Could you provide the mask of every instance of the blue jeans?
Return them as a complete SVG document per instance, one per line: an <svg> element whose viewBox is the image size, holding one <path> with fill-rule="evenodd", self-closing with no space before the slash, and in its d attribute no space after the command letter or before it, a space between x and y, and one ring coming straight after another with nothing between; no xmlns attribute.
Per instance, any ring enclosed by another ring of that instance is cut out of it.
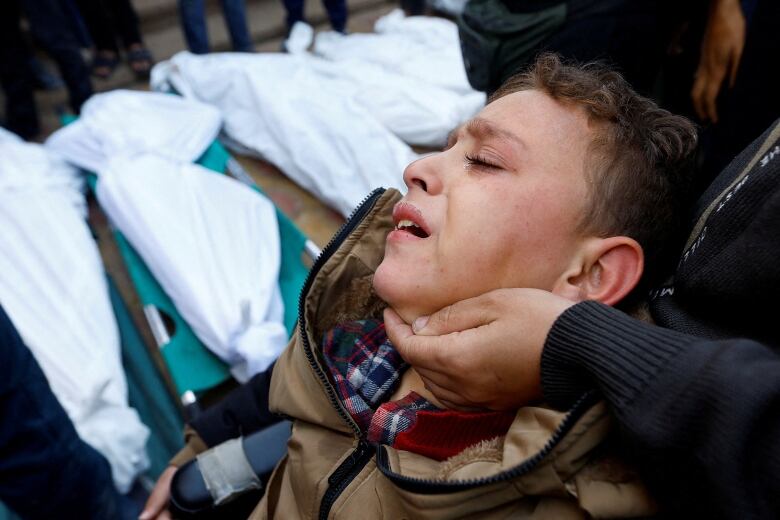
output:
<svg viewBox="0 0 780 520"><path fill-rule="evenodd" d="M324 6L327 12L331 26L334 31L343 32L346 30L347 17L348 13L347 11L346 0L322 0ZM304 0L283 0L285 8L287 12L287 22L288 32L297 21L305 21L304 16Z"/></svg>
<svg viewBox="0 0 780 520"><path fill-rule="evenodd" d="M0 499L23 518L104 519L120 518L118 496L114 488L109 465L105 458L79 438L71 421L51 390L43 372L0 306Z"/></svg>
<svg viewBox="0 0 780 520"><path fill-rule="evenodd" d="M197 54L205 54L209 52L209 46L205 15L204 0L179 0L180 17L188 47L191 52ZM226 24L231 37L233 49L238 52L253 52L253 46L246 19L244 0L221 0L222 9Z"/></svg>

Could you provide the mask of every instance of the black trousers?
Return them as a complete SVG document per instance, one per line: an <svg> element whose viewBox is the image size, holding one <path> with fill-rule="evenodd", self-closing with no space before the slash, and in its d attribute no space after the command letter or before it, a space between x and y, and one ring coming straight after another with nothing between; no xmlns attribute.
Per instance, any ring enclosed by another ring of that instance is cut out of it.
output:
<svg viewBox="0 0 780 520"><path fill-rule="evenodd" d="M39 132L38 116L34 98L34 77L29 65L30 51L21 33L20 24L21 13L18 4L14 1L0 2L0 81L6 97L5 126L11 131L26 139L31 138Z"/></svg>
<svg viewBox="0 0 780 520"><path fill-rule="evenodd" d="M138 16L129 0L78 0L77 4L97 50L118 52L120 40L124 48L143 42L140 33Z"/></svg>
<svg viewBox="0 0 780 520"><path fill-rule="evenodd" d="M68 89L70 107L78 114L82 104L93 94L88 68L81 54L80 45L72 30L71 21L58 0L1 0L0 5L0 82L6 94L6 126L26 139L38 133L38 121L34 98L34 85L32 73L29 67L29 59L31 51L20 30L20 18L23 13L28 20L33 37L55 61Z"/></svg>

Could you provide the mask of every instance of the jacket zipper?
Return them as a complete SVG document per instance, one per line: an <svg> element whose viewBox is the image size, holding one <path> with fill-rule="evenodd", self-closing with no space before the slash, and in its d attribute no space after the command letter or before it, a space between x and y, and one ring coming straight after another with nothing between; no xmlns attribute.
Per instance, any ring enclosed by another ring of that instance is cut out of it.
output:
<svg viewBox="0 0 780 520"><path fill-rule="evenodd" d="M371 192L356 208L345 223L324 248L309 272L300 295L298 305L298 326L304 352L314 372L323 384L329 400L339 415L352 429L358 439L357 447L328 478L329 486L322 499L319 516L322 520L326 520L335 501L373 457L374 450L364 439L364 435L356 423L343 409L326 375L318 363L307 336L304 304L314 279L321 268L370 211L381 195L385 192L385 188L378 188Z"/></svg>
<svg viewBox="0 0 780 520"><path fill-rule="evenodd" d="M381 445L377 450L377 467L386 477L399 487L407 491L424 494L437 494L450 493L467 490L479 486L510 480L531 471L544 459L572 428L578 419L582 417L587 410L598 401L596 391L590 391L580 397L567 414L544 447L532 457L523 461L520 465L488 478L448 482L402 476L392 471L389 464L386 448Z"/></svg>
<svg viewBox="0 0 780 520"><path fill-rule="evenodd" d="M373 207L377 199L385 192L385 188L377 188L368 195L356 208L347 220L330 240L314 263L305 281L299 297L298 308L298 326L304 352L312 368L326 390L329 400L339 414L354 431L357 437L362 437L362 432L352 418L343 410L337 397L331 386L327 376L321 368L311 347L306 332L306 323L304 309L305 299L318 272L341 244L365 217Z"/></svg>
<svg viewBox="0 0 780 520"><path fill-rule="evenodd" d="M374 456L375 451L365 440L360 440L356 448L339 466L328 478L329 486L322 499L319 515L319 520L327 520L329 514L334 503L341 494L352 482Z"/></svg>

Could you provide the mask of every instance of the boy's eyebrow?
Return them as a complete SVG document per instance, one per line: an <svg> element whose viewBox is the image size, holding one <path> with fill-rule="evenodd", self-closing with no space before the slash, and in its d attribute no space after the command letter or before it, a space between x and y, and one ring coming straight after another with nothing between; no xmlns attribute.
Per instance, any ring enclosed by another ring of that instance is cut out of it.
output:
<svg viewBox="0 0 780 520"><path fill-rule="evenodd" d="M460 135L464 132L468 133L480 139L491 138L495 138L508 141L519 146L525 147L525 143L515 134L507 131L484 119L477 117L459 126L450 133L447 142L447 149L452 146Z"/></svg>

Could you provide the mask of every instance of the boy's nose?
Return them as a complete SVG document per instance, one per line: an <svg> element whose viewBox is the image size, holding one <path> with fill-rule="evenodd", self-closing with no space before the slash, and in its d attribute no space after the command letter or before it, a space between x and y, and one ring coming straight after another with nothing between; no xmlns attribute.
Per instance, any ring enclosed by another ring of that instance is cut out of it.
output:
<svg viewBox="0 0 780 520"><path fill-rule="evenodd" d="M403 176L404 181L410 191L418 187L427 193L433 195L441 191L441 186L440 175L437 174L438 163L437 159L440 154L434 154L419 159L413 162L406 167Z"/></svg>

